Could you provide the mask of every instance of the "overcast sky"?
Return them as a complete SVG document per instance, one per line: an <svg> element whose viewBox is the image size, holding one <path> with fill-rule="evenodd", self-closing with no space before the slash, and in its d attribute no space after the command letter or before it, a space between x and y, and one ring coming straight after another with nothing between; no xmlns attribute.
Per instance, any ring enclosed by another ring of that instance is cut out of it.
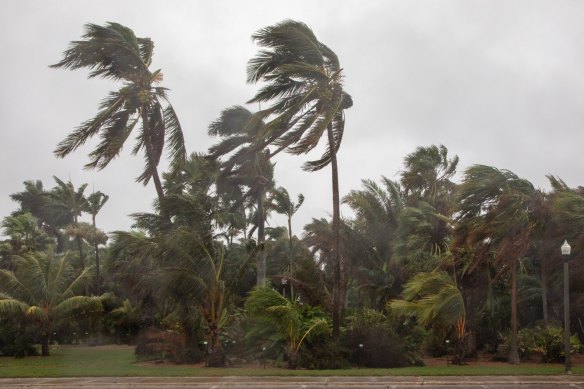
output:
<svg viewBox="0 0 584 389"><path fill-rule="evenodd" d="M106 232L131 227L130 213L149 211L156 192L151 184L145 188L133 181L141 172L143 158L130 156L131 144L103 172L82 170L94 143L90 142L65 159L56 159L52 153L57 143L83 121L95 115L100 99L121 85L105 80L87 80L87 71L54 70L47 66L60 60L70 41L80 39L85 23L118 22L134 30L138 37L150 37L156 44L152 70L160 68L183 127L188 152L205 151L214 141L207 136L207 126L228 106L244 103L252 97L256 87L245 84L246 63L258 50L249 37L258 29L288 18L303 21L313 29L317 37L337 53L345 73L345 86L355 104L346 114L346 129L339 155L341 197L359 186L361 178L398 177L404 157L417 147L441 143L460 158L460 171L473 164L486 164L509 170L547 190L546 174L558 175L571 186L583 185L584 102L584 2L578 0L522 1L503 0L367 1L314 0L290 1L68 0L49 1L3 0L0 15L0 34L2 89L0 96L0 219L18 207L8 196L22 190L25 179L42 180L46 188L54 187L53 174L77 186L84 183L111 196L97 221ZM313 217L328 217L332 211L330 169L315 173L303 172L300 167L309 157L277 156L276 180L293 195L302 192L307 198L293 225L296 233Z"/></svg>

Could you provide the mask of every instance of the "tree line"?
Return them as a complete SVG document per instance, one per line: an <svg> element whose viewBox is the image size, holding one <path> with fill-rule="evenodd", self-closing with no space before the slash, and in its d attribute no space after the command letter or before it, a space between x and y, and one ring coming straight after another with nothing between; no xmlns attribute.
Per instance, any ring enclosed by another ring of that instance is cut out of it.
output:
<svg viewBox="0 0 584 389"><path fill-rule="evenodd" d="M85 167L102 170L119 154L132 132L136 141L132 153L144 155L144 168L136 181L155 186L157 198L153 211L131 215L135 224L130 231L115 231L107 235L97 228L96 217L109 198L99 191L86 196L86 184L76 187L55 177L56 187L46 191L40 181L25 181L23 191L10 196L20 207L1 224L6 238L0 250L0 346L3 354L28 354L32 341L40 341L43 355L49 355L49 341L76 342L83 333L87 342L122 341L137 342L137 354L162 353L177 361L205 360L209 366L224 366L229 357L270 359L313 368L343 367L358 361L373 366L400 366L418 363L423 352L437 355L454 351L459 362L481 350L507 354L510 363L539 352L538 338L553 331L561 320L560 245L566 238L573 245L572 278L572 327L583 333L581 318L583 289L580 250L584 219L584 189L570 187L558 177L548 176L552 191L543 191L508 170L475 164L464 171L460 184L453 181L460 160L441 145L420 147L406 156L398 179L363 180L361 187L340 198L336 155L344 135L344 114L354 103L343 87L344 74L337 56L302 22L287 20L257 31L252 37L261 49L248 63L247 82L262 85L249 103L264 103L267 108L252 112L240 104L225 108L209 126L207 133L217 141L206 153L187 153L178 116L170 103L161 70L149 70L155 45L149 38L137 38L131 29L116 23L88 24L82 40L72 42L55 68L90 69L89 77L108 78L123 85L101 102L97 115L83 123L58 144L54 154L62 159L96 135L100 139ZM302 166L308 173L331 166L332 218L313 219L299 236L292 233L292 218L304 201L304 194L293 195L276 183L275 157L282 151L297 155L310 153L321 142L327 144L322 155ZM287 226L267 227L266 220L275 212L286 216ZM162 175L157 168L165 150L171 165ZM341 218L341 201L354 210L354 218ZM78 221L83 212L91 216L92 224ZM532 331L520 333L520 325ZM547 347L545 359L554 352Z"/></svg>

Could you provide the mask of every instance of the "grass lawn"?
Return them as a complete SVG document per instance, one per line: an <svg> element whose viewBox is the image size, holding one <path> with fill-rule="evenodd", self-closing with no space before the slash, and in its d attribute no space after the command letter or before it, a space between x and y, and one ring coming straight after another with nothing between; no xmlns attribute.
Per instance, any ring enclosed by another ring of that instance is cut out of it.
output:
<svg viewBox="0 0 584 389"><path fill-rule="evenodd" d="M66 347L51 350L51 357L31 357L20 359L4 357L0 359L0 377L64 377L87 376L249 376L435 376L458 375L554 375L563 373L563 365L555 364L526 364L514 366L503 363L483 365L471 363L465 366L450 365L384 369L357 368L345 370L290 370L278 368L208 368L192 365L136 363L132 347L116 346L105 346L103 347ZM580 363L572 369L575 374L584 374L584 367Z"/></svg>

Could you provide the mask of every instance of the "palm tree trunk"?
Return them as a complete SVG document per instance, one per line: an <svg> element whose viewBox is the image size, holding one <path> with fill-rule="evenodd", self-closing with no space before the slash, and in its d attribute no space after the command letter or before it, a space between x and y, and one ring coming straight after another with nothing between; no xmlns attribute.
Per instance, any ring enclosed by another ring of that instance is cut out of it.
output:
<svg viewBox="0 0 584 389"><path fill-rule="evenodd" d="M339 190L338 169L332 124L329 124L327 128L328 141L329 145L329 150L331 157L332 180L333 208L333 267L333 284L332 331L332 336L334 340L338 340L340 335L341 298L341 272L340 267L341 263L340 254L340 205Z"/></svg>
<svg viewBox="0 0 584 389"><path fill-rule="evenodd" d="M510 364L519 364L520 360L518 350L518 323L517 300L517 260L514 259L511 264L512 276L511 306L511 340L509 360Z"/></svg>
<svg viewBox="0 0 584 389"><path fill-rule="evenodd" d="M257 271L257 286L261 287L265 285L266 273L266 264L265 241L265 231L264 226L265 222L264 217L264 209L263 205L264 190L263 185L260 185L258 192L258 198L257 209L258 217L258 244L259 252L258 250Z"/></svg>
<svg viewBox="0 0 584 389"><path fill-rule="evenodd" d="M48 356L50 355L49 350L49 332L47 331L42 331L41 336L40 334L41 352L41 356Z"/></svg>
<svg viewBox="0 0 584 389"><path fill-rule="evenodd" d="M144 138L145 147L150 166L152 177L159 200L162 201L164 197L164 193L160 178L157 169L155 162L153 146L150 137L150 131L147 112L146 105L142 105L141 114L143 128ZM161 211L164 218L169 218L165 211Z"/></svg>
<svg viewBox="0 0 584 389"><path fill-rule="evenodd" d="M95 291L97 295L100 295L101 291L101 283L100 264L97 239L95 239L94 244L95 253L96 271L96 282ZM96 227L95 213L93 216L92 214L92 221L94 232L95 234L97 230Z"/></svg>
<svg viewBox="0 0 584 389"><path fill-rule="evenodd" d="M543 321L544 327L548 328L549 322L548 308L547 299L547 271L546 260L545 256L541 256L541 265L540 265L542 288L542 299L543 307L542 305L543 313Z"/></svg>
<svg viewBox="0 0 584 389"><path fill-rule="evenodd" d="M289 258L288 269L291 277L293 275L292 262L293 258L292 251L292 230L291 219L291 215L289 215L288 217L288 221L289 243L289 249L288 254ZM290 297L293 301L294 297L294 291L293 284L290 280Z"/></svg>

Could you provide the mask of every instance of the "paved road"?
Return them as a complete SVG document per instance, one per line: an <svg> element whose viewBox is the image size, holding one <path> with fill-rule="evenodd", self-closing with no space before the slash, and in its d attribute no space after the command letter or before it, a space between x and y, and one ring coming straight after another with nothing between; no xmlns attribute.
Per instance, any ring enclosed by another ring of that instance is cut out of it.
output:
<svg viewBox="0 0 584 389"><path fill-rule="evenodd" d="M440 389L444 388L469 389L489 388L504 389L561 389L565 388L576 389L584 389L584 376L557 376L521 377L517 376L493 377L480 377L459 376L455 377L184 377L176 377L158 378L144 377L96 378L86 377L82 378L0 379L0 389L46 389L69 388L95 389L140 388L182 389L187 388L208 388L212 389L233 388L249 389L254 388L301 389L318 389L322 388L347 389L375 388L394 389L422 387Z"/></svg>

